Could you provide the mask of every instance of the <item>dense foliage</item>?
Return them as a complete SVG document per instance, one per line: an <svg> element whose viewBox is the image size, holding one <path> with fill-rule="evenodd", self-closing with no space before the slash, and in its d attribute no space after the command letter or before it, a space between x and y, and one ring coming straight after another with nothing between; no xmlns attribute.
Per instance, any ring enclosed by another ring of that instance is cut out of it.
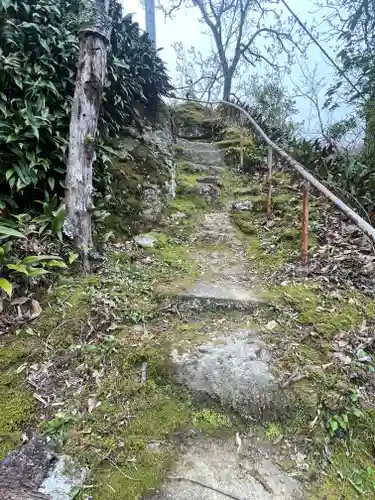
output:
<svg viewBox="0 0 375 500"><path fill-rule="evenodd" d="M75 71L78 58L78 43L77 26L78 0L73 0L0 0L0 208L18 203L21 208L28 206L36 199L44 200L47 195L63 193L71 101L74 89ZM137 106L146 102L151 109L162 95L166 94L170 88L163 63L146 35L141 33L137 24L132 22L131 16L123 16L120 2L111 0L113 28L108 57L108 76L105 88L100 125L101 140L119 132L123 126L138 118ZM102 171L97 164L97 173Z"/></svg>
<svg viewBox="0 0 375 500"><path fill-rule="evenodd" d="M315 160L316 165L322 154L326 158L323 164L323 171L328 162L329 168L323 177L347 193L352 200L351 204L354 208L371 217L374 212L375 186L373 181L375 174L375 41L374 33L375 17L374 3L367 0L327 0L326 5L329 13L326 17L327 24L330 25L330 36L336 38L338 46L337 59L343 71L352 83L350 86L341 73L337 72L337 81L333 83L327 94L326 106L333 109L339 106L338 95L347 104L351 106L355 105L355 115L328 129L328 134L333 143L340 139L341 134L355 128L358 120L364 124L364 129L360 135L364 141L364 147L360 152L353 150L346 153L336 147L329 151L329 144L320 148Z"/></svg>

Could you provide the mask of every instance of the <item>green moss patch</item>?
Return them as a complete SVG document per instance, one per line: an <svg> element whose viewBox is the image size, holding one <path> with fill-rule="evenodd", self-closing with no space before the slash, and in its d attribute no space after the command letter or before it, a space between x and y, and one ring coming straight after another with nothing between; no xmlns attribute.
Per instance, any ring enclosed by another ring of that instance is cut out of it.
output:
<svg viewBox="0 0 375 500"><path fill-rule="evenodd" d="M321 290L313 285L305 285L301 283L297 283L293 285L275 288L266 293L267 297L286 304L290 304L298 313L297 322L304 324L311 325L315 331L330 340L336 334L342 331L347 331L358 326L367 315L371 304L369 300L347 296L340 299L334 296L323 294Z"/></svg>
<svg viewBox="0 0 375 500"><path fill-rule="evenodd" d="M319 500L322 498L329 500L336 500L337 498L354 499L364 498L369 499L375 497L375 468L373 460L370 458L372 453L371 448L368 443L355 439L351 443L349 456L347 447L344 442L336 441L333 451L332 460L322 480L322 484L317 487L312 494L312 500Z"/></svg>
<svg viewBox="0 0 375 500"><path fill-rule="evenodd" d="M194 412L193 415L192 421L195 428L208 434L213 434L217 435L219 431L225 430L231 428L231 424L226 414L218 412L212 409L204 408Z"/></svg>
<svg viewBox="0 0 375 500"><path fill-rule="evenodd" d="M235 224L244 234L253 235L257 234L257 228L256 224L255 224L251 214L247 212L234 212L231 216L233 221Z"/></svg>
<svg viewBox="0 0 375 500"><path fill-rule="evenodd" d="M36 409L35 400L30 389L25 380L24 373L17 374L16 370L19 366L20 357L16 356L7 356L7 370L0 371L0 460L10 451L21 444L22 440L21 438L24 427L33 421Z"/></svg>

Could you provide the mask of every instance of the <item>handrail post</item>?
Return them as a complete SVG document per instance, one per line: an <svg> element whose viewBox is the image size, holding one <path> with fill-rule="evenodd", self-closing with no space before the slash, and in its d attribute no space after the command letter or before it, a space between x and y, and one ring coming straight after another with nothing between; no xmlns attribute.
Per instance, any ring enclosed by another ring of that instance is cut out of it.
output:
<svg viewBox="0 0 375 500"><path fill-rule="evenodd" d="M232 102L223 100L219 101L206 101L195 99L182 98L178 97L179 100L188 101L201 102L220 105L224 104L240 111L252 125L258 133L265 141L268 145L274 149L279 156L287 161L291 167L295 170L309 183L335 205L365 234L371 238L372 242L375 242L375 228L361 217L351 208L341 200L323 184L319 181L298 162L270 139L258 124L251 116L251 115L240 106Z"/></svg>
<svg viewBox="0 0 375 500"><path fill-rule="evenodd" d="M303 266L307 265L308 261L308 236L309 214L309 190L310 184L307 180L304 184L303 199L303 217L302 221L301 244L301 257Z"/></svg>
<svg viewBox="0 0 375 500"><path fill-rule="evenodd" d="M268 189L267 198L267 216L269 217L271 216L272 196L272 171L273 155L273 151L271 146L269 146L268 149L268 168L267 185Z"/></svg>
<svg viewBox="0 0 375 500"><path fill-rule="evenodd" d="M243 128L241 123L240 140L240 164L241 170L243 170L244 162L244 145Z"/></svg>

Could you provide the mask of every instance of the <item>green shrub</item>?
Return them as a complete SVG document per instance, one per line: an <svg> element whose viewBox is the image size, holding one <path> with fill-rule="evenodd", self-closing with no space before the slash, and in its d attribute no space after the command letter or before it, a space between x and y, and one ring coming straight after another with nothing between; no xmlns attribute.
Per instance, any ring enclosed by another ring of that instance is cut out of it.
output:
<svg viewBox="0 0 375 500"><path fill-rule="evenodd" d="M0 193L0 209L10 205L13 198L13 209L20 205L24 208L31 205L36 197L43 200L46 193L63 194L71 104L74 89L78 50L77 18L79 1L75 0L60 2L51 0L0 1ZM163 63L145 34L141 33L138 24L134 23L130 15L123 16L120 3L115 0L111 0L111 11L113 27L108 53L108 71L99 126L101 141L117 133L123 126L137 119L137 104L147 103L150 108L155 107L161 95L166 94L170 88ZM95 170L95 181L99 184L98 176L107 175L102 163L107 159L104 151L98 148L97 163Z"/></svg>

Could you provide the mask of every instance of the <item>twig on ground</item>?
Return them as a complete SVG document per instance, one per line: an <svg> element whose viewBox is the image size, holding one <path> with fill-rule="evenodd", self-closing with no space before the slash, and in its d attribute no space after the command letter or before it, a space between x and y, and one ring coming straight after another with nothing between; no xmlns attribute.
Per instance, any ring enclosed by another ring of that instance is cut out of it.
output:
<svg viewBox="0 0 375 500"><path fill-rule="evenodd" d="M259 472L255 469L250 469L252 470L246 469L247 470L248 470L255 480L259 482L268 493L272 494L274 493L272 489L263 478Z"/></svg>
<svg viewBox="0 0 375 500"><path fill-rule="evenodd" d="M132 476L127 475L124 471L120 469L114 461L108 456L103 455L97 450L95 450L100 457L101 455L102 460L108 460L113 467L125 477L130 480L135 481L139 481L139 479L131 477Z"/></svg>
<svg viewBox="0 0 375 500"><path fill-rule="evenodd" d="M307 375L298 373L298 370L297 370L292 373L292 374L288 379L287 381L282 384L281 383L281 388L284 389L293 383L295 383L307 377L305 376Z"/></svg>
<svg viewBox="0 0 375 500"><path fill-rule="evenodd" d="M244 500L246 499L242 498L232 495L232 494L208 485L204 484L199 481L184 477L180 476L168 476L168 479L179 481L185 481L198 485L202 487L218 493L234 500Z"/></svg>

